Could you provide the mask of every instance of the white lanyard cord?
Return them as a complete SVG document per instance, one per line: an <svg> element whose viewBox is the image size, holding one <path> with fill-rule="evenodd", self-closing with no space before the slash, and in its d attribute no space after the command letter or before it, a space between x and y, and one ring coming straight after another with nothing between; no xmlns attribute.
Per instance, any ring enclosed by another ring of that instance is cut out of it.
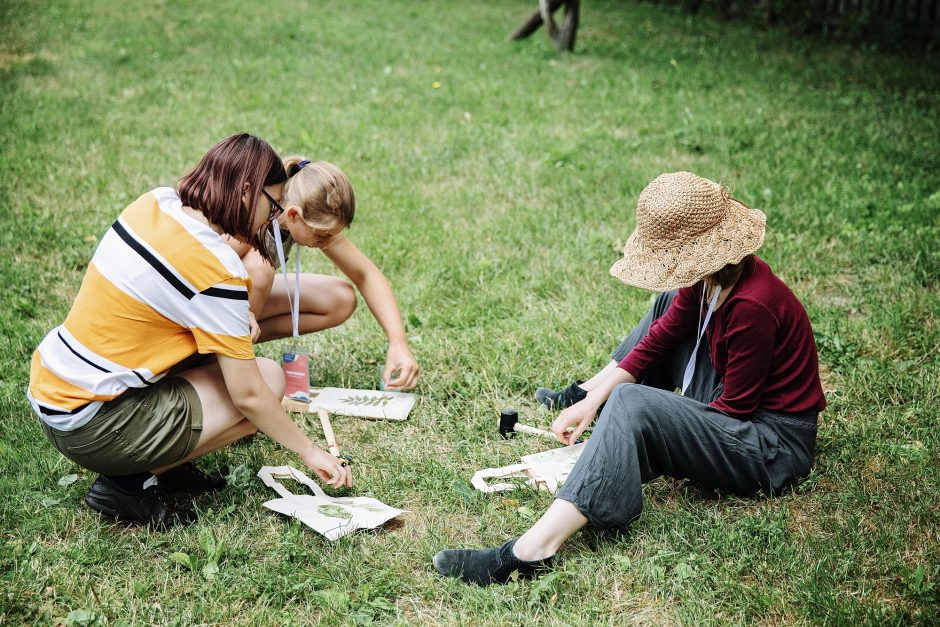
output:
<svg viewBox="0 0 940 627"><path fill-rule="evenodd" d="M286 268L286 261L283 243L277 218L276 217L272 224L279 260L285 281L285 287L291 312L292 319L293 337L299 338L299 309L300 287L299 289L301 246L295 246L295 270L294 293L293 300L291 297L289 280Z"/></svg>
<svg viewBox="0 0 940 627"><path fill-rule="evenodd" d="M698 318L700 326L697 326L697 333L696 344L684 373L681 394L684 396L692 380L695 369L696 358L701 339L710 320L722 288L720 285L716 285L714 295L711 299L706 315L704 323L701 322L701 306L704 302L707 295L707 284L703 284L703 290L702 301L700 302Z"/></svg>

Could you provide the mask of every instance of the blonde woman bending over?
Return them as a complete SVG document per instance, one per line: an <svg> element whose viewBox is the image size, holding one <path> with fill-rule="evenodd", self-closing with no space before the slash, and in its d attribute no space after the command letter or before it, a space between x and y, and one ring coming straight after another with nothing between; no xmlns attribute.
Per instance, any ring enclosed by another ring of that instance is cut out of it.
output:
<svg viewBox="0 0 940 627"><path fill-rule="evenodd" d="M283 161L289 177L284 187L283 206L277 205L278 217L266 235L266 246L272 258L277 259L277 238L273 230L278 228L285 258L294 244L320 249L334 265L353 282L388 338L388 347L383 375L383 386L391 391L415 388L420 369L409 347L397 302L387 279L378 267L346 237L344 231L352 222L355 212L355 196L347 176L335 165L325 162L312 162L295 155ZM294 293L294 280L286 281L259 251L242 242L230 240L230 245L239 253L252 280L253 286L249 306L257 321L252 330L254 341L261 342L291 336L293 324L290 301ZM299 275L299 334L306 334L337 326L346 321L356 309L356 292L348 282L333 276L305 273Z"/></svg>

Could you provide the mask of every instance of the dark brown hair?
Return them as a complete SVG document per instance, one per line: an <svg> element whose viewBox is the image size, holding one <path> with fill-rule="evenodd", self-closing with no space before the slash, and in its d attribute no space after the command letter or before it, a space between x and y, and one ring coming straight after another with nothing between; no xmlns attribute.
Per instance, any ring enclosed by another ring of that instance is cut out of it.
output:
<svg viewBox="0 0 940 627"><path fill-rule="evenodd" d="M263 187L282 183L287 180L286 172L278 155L265 140L246 133L239 133L223 139L210 149L195 168L179 180L177 190L183 205L201 211L209 221L221 227L224 233L246 240L273 265L273 260L264 242L262 234L253 230L255 208L258 196ZM246 207L242 200L243 190L247 182L249 199Z"/></svg>
<svg viewBox="0 0 940 627"><path fill-rule="evenodd" d="M710 279L713 285L716 284L726 287L731 285L739 278L746 266L755 255L749 254L735 264L729 264L711 275Z"/></svg>

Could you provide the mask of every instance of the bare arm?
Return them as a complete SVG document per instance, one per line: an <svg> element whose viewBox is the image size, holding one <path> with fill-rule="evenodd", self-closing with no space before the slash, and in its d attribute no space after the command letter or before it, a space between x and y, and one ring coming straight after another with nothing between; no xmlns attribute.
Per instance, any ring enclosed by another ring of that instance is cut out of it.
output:
<svg viewBox="0 0 940 627"><path fill-rule="evenodd" d="M260 328L257 321L270 294L276 272L274 267L266 262L259 252L246 242L239 240L228 235L221 236L226 244L235 251L241 259L251 280L251 288L249 294L250 321L249 326L252 342L257 342L260 336Z"/></svg>
<svg viewBox="0 0 940 627"><path fill-rule="evenodd" d="M379 268L344 235L340 233L323 251L330 260L355 284L373 315L384 331L388 339L389 346L385 374L385 384L388 389L409 389L415 386L419 372L419 367L409 348L397 301L386 278ZM397 370L400 376L390 381L390 374Z"/></svg>
<svg viewBox="0 0 940 627"><path fill-rule="evenodd" d="M280 401L266 384L255 361L251 359L245 360L217 355L218 361L226 387L235 405L243 415L262 431L284 447L298 454L307 466L314 470L327 483L335 487L351 486L351 475L348 468L341 465L336 458L314 445L308 436L298 427L281 406Z"/></svg>
<svg viewBox="0 0 940 627"><path fill-rule="evenodd" d="M636 383L636 379L627 371L619 367L612 370L605 379L600 382L597 387L591 390L583 400L569 407L561 412L552 425L552 431L563 444L573 444L594 420L598 409L608 399L614 388L623 383ZM574 424L574 429L568 433L567 429Z"/></svg>

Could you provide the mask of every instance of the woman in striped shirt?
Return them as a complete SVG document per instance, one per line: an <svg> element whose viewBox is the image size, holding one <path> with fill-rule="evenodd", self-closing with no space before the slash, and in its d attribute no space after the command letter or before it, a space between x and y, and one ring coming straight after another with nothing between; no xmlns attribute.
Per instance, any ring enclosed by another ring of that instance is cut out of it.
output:
<svg viewBox="0 0 940 627"><path fill-rule="evenodd" d="M91 508L117 519L162 526L191 520L191 514L170 504L167 493L197 493L221 489L225 481L199 471L190 461L260 430L296 454L330 486L352 485L348 467L314 445L281 408L284 376L276 361L254 357L249 320L250 279L240 259L222 238L224 233L263 249L260 232L277 214L287 175L277 154L263 139L242 133L222 140L174 188L157 188L128 205L101 240L65 322L48 333L33 356L28 397L49 440L65 457L100 474L85 498ZM212 363L186 369L190 356L215 355Z"/></svg>

